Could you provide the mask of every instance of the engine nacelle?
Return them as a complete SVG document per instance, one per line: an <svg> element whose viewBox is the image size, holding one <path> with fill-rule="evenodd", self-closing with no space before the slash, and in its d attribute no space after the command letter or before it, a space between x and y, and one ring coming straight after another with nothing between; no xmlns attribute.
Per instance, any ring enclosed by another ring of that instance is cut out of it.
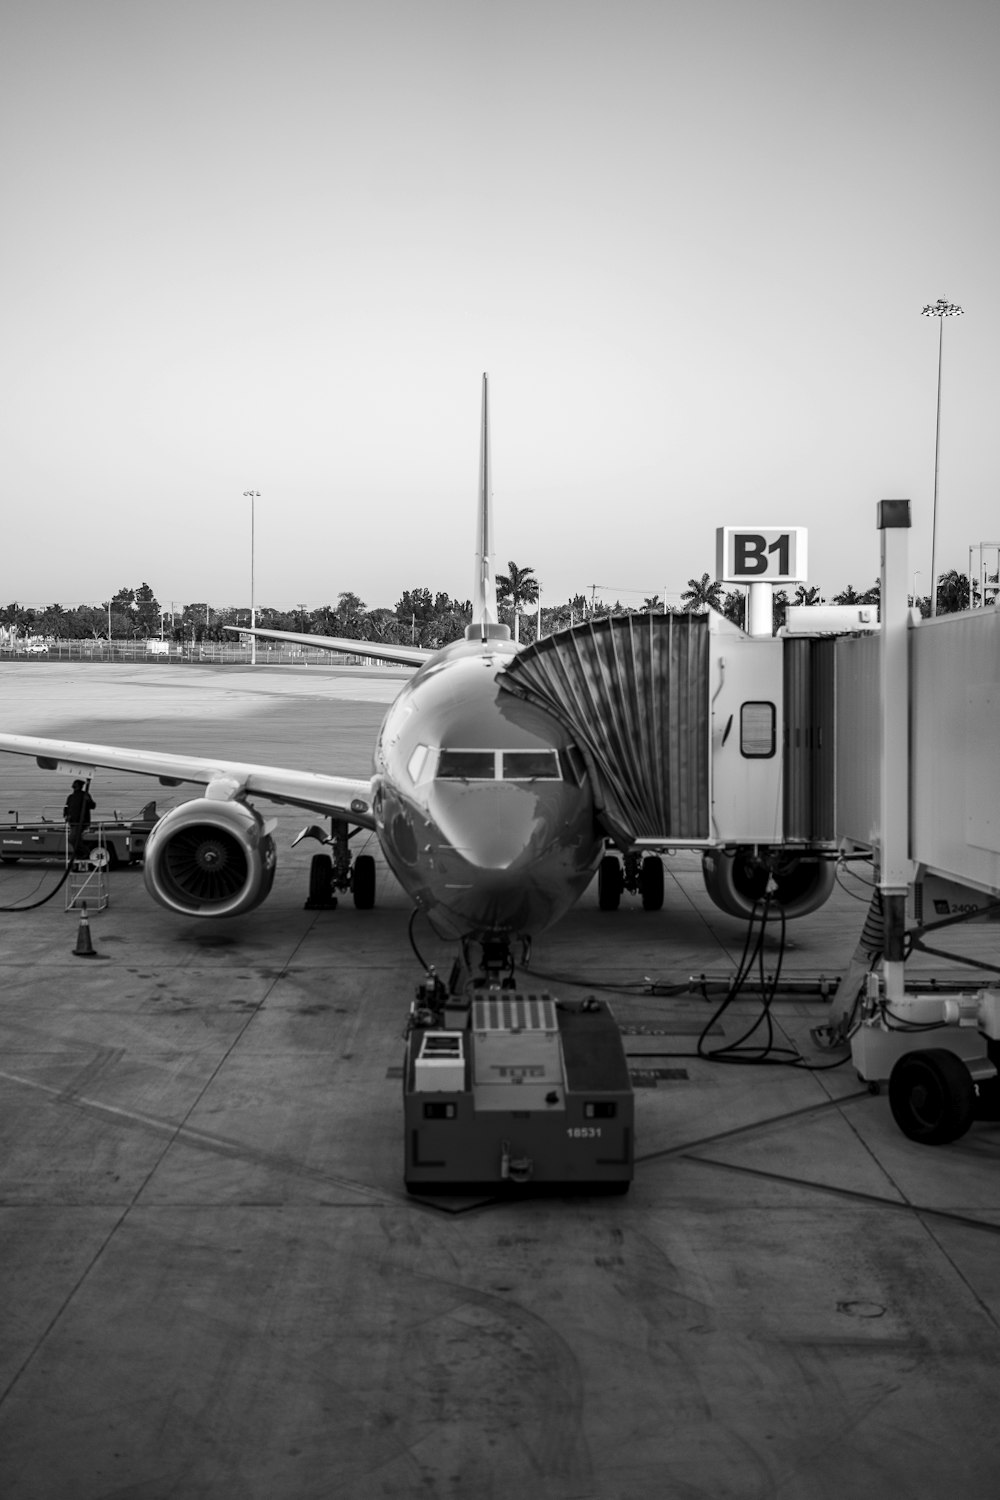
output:
<svg viewBox="0 0 1000 1500"><path fill-rule="evenodd" d="M713 902L725 913L748 920L756 907L759 916L769 877L777 884L768 911L769 919L801 917L818 909L831 895L835 881L835 863L812 854L779 847L767 848L741 846L734 849L709 850L702 857L703 877L707 891Z"/></svg>
<svg viewBox="0 0 1000 1500"><path fill-rule="evenodd" d="M271 891L276 867L276 853L273 840L255 809L241 802L200 798L185 803L165 814L153 828L144 849L144 878L147 889L156 901L173 912L207 917L236 916L257 907Z"/></svg>

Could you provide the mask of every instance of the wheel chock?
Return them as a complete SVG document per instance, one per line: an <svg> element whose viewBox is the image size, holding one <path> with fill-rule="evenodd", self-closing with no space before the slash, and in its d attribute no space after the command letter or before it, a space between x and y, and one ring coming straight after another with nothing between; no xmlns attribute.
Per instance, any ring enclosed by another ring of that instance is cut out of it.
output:
<svg viewBox="0 0 1000 1500"><path fill-rule="evenodd" d="M83 903L81 910L80 920L77 931L76 943L73 952L73 956L89 958L95 958L99 956L94 949L92 941L86 907L86 903Z"/></svg>

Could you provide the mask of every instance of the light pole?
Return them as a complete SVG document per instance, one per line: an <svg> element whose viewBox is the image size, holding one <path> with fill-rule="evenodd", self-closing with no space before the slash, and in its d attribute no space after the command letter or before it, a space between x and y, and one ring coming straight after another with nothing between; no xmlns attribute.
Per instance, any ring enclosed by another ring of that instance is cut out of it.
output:
<svg viewBox="0 0 1000 1500"><path fill-rule="evenodd" d="M939 348L937 390L934 481L932 519L931 590L931 617L937 616L936 540L941 399L941 382L944 318L956 315L962 315L963 309L958 305L949 303L946 298L941 298L934 304L927 304L922 311L923 316L936 316L939 320Z"/></svg>
<svg viewBox="0 0 1000 1500"><path fill-rule="evenodd" d="M243 491L244 496L251 499L251 606L250 615L251 631L255 628L254 566L254 537L255 499L260 497L260 492L250 489ZM251 634L251 664L256 665L256 637Z"/></svg>

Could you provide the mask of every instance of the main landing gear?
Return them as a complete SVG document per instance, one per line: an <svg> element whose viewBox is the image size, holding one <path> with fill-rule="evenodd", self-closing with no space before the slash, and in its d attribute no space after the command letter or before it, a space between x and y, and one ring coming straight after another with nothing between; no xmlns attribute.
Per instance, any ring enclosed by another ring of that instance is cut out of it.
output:
<svg viewBox="0 0 1000 1500"><path fill-rule="evenodd" d="M664 870L660 856L655 854L640 855L630 851L621 858L614 854L605 855L598 869L598 894L599 908L604 911L618 910L623 890L640 894L644 910L661 910L664 897Z"/></svg>
<svg viewBox="0 0 1000 1500"><path fill-rule="evenodd" d="M313 838L330 847L331 854L314 854L310 864L309 887L306 909L335 909L338 903L337 892L351 891L356 908L365 910L374 908L376 892L376 868L373 856L362 854L352 858L349 843L361 831L360 827L351 829L345 820L331 819L331 831L328 836L317 824L307 827L293 841L293 846L305 838Z"/></svg>

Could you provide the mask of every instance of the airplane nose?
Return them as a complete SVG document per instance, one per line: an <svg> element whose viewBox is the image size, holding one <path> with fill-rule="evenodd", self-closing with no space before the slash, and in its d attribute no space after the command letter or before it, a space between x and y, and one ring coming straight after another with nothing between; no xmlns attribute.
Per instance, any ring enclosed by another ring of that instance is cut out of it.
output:
<svg viewBox="0 0 1000 1500"><path fill-rule="evenodd" d="M591 880L601 845L593 819L593 806L584 791L563 781L505 782L441 780L429 787L421 822L422 865L420 879L412 879L403 859L395 867L402 882L435 918L440 928L458 936L502 930L529 934L544 930L568 908Z"/></svg>
<svg viewBox="0 0 1000 1500"><path fill-rule="evenodd" d="M541 796L528 787L501 783L473 783L438 784L433 797L432 816L444 845L461 855L467 864L481 871L505 872L530 863L551 840L552 821Z"/></svg>

